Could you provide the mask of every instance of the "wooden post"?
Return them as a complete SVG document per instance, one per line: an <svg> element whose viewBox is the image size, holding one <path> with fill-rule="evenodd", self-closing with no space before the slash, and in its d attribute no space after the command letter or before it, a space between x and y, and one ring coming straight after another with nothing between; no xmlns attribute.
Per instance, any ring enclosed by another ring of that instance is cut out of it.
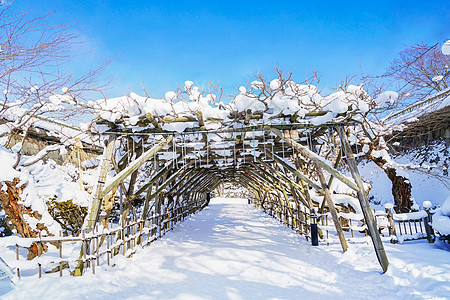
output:
<svg viewBox="0 0 450 300"><path fill-rule="evenodd" d="M125 256L126 250L126 244L125 240L126 238L125 234L125 230L124 226L125 227L127 223L125 223L122 227L121 232L121 236L122 240L121 245L122 243L122 255Z"/></svg>
<svg viewBox="0 0 450 300"><path fill-rule="evenodd" d="M109 267L110 264L110 252L111 254L110 247L110 243L109 232L107 235L106 241L107 239L107 250L106 254L107 258L107 263Z"/></svg>
<svg viewBox="0 0 450 300"><path fill-rule="evenodd" d="M432 214L430 208L431 210L431 203L427 202L426 204L425 201L423 205L428 217L424 218L424 224L427 236L427 241L430 243L434 243L436 238L435 237L434 229L433 229L431 225L432 221Z"/></svg>
<svg viewBox="0 0 450 300"><path fill-rule="evenodd" d="M315 211L314 207L310 215L311 236L311 242L312 246L317 246L319 245L318 232L317 216L315 212ZM345 253L345 250L344 251Z"/></svg>
<svg viewBox="0 0 450 300"><path fill-rule="evenodd" d="M62 263L62 252L63 244L61 240L60 242L59 254L60 260L59 265L60 269L59 272L60 270L59 274L60 272L60 277L62 277L63 264Z"/></svg>
<svg viewBox="0 0 450 300"><path fill-rule="evenodd" d="M339 238L343 252L346 252L348 247L338 216L333 202L331 196L328 186L323 173L320 166L315 162L314 161L316 171L324 192L324 196L328 206Z"/></svg>
<svg viewBox="0 0 450 300"><path fill-rule="evenodd" d="M349 221L349 228L353 239L354 237L354 232L352 226L353 228L352 224L352 220L350 218Z"/></svg>
<svg viewBox="0 0 450 300"><path fill-rule="evenodd" d="M354 157L346 134L343 128L338 128L338 133L339 133L343 149L347 159L347 163L358 188L357 194L363 213L375 250L378 260L381 266L384 274L387 271L389 263L384 247L379 234L377 228L373 214L366 194L364 189L364 185L361 177Z"/></svg>
<svg viewBox="0 0 450 300"><path fill-rule="evenodd" d="M87 253L87 244L85 236L85 230L83 230L82 233L82 244L83 258L82 263L83 261L83 266L86 267L87 265L87 259L86 261ZM83 270L82 268L81 271Z"/></svg>
<svg viewBox="0 0 450 300"><path fill-rule="evenodd" d="M327 227L326 233L327 235L327 246L331 245L330 244L329 241L329 237L328 222L328 215L325 215L325 224Z"/></svg>
<svg viewBox="0 0 450 300"><path fill-rule="evenodd" d="M393 205L389 203L390 204L385 204L385 211L387 214L387 216L389 224L389 229L388 227L390 238L391 236L390 242L393 243L397 243L398 241L396 235L395 222L393 217L393 213L392 211Z"/></svg>
<svg viewBox="0 0 450 300"><path fill-rule="evenodd" d="M98 219L99 213L101 206L102 198L101 196L103 188L105 184L106 178L111 166L111 157L112 159L115 143L115 138L112 134L109 139L108 144L105 148L103 154L103 159L102 164L100 169L100 173L97 185L95 194L91 205L91 209L87 221L87 228L92 229L95 225Z"/></svg>

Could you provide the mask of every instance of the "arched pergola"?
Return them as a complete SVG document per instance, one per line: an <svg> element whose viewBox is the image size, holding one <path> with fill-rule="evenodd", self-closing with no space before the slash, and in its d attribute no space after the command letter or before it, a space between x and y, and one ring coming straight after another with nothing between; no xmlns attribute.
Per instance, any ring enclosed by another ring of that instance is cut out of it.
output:
<svg viewBox="0 0 450 300"><path fill-rule="evenodd" d="M260 77L250 85L249 89L242 87L230 103L226 104L218 100L215 94L202 92L188 80L182 90L166 93L165 99L153 99L132 94L119 98L100 100L93 104L100 114L96 124L106 137L98 184L85 226L91 229L98 223L107 221L117 194L122 194L120 203L121 225L131 212L143 221L150 214L162 215L169 207L175 214L179 211L195 212L208 204L211 192L224 182L235 182L245 187L252 195L252 201L267 212L289 220L299 231L308 230L311 216L317 212L331 215L343 252L348 248L339 219L338 211L343 209L358 210L362 215L373 242L376 254L384 273L387 269L388 262L367 197L367 191L359 174L353 151L359 152L357 140L367 136L367 114L370 108L379 105L359 86L346 86L329 96L322 96L315 85L294 83L280 72L279 78L269 82ZM340 193L351 199L355 199L353 207L340 203L336 193Z"/></svg>
<svg viewBox="0 0 450 300"><path fill-rule="evenodd" d="M98 183L88 220L87 227L92 228L99 222L106 221L111 211L113 205L106 205L106 201L114 201L114 195L119 191L121 195L121 221L125 221L131 210L137 206L141 208L139 218L144 219L152 212L159 214L165 209L169 208L175 211L184 207L194 207L193 212L209 204L210 195L217 187L225 182L233 182L244 187L251 193L254 202L271 214L279 214L280 218L290 219L293 226L299 229L309 222L311 213L327 211L331 214L343 251L347 250L347 243L339 221L337 209L330 190L333 180L342 182L358 199L383 272L387 270L388 263L369 204L363 182L359 174L353 153L346 134L346 128L354 125L346 123L329 123L316 126L307 122L275 125L259 123L261 124L237 126L207 130L200 126L183 130L182 132L168 131L160 128L137 131L124 128L105 132L109 137L105 145ZM328 156L322 156L316 153L320 147L328 147ZM353 175L349 178L337 169L347 169ZM107 173L116 173L113 177L107 179Z"/></svg>

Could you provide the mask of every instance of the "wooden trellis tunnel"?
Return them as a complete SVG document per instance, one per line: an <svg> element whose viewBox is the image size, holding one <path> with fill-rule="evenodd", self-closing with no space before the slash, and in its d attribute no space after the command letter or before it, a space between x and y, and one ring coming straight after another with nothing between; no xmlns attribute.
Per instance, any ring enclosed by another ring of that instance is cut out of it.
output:
<svg viewBox="0 0 450 300"><path fill-rule="evenodd" d="M253 203L308 237L312 217L317 213L328 213L332 219L343 250L348 248L331 190L332 180L338 180L350 188L359 201L374 248L383 272L387 270L388 262L356 163L345 130L345 125L337 124L314 126L307 124L292 124L287 125L262 125L216 130L193 129L180 133L157 130L150 132L108 131L109 137L104 150L98 183L86 224L87 233L94 231L98 223L106 227L114 209L114 199L118 197L120 202L120 223L122 230L116 233L118 239L125 235L123 231L130 224L128 220L132 216L134 229L137 233L136 243L143 243L143 235L153 231L153 226L171 226L186 216L208 205L211 193L221 184L228 182L240 184L250 192ZM85 243L80 256L95 252L92 244ZM329 147L329 154L326 158L315 153L318 147ZM346 169L351 175L351 179L337 170ZM86 262L81 260L78 270L79 275ZM321 141L317 136L330 138L328 142Z"/></svg>

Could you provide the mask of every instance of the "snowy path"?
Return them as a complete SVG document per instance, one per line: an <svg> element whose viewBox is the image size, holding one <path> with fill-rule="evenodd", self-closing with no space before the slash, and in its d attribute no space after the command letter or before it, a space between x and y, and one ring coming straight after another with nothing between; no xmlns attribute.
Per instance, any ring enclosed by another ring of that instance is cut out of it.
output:
<svg viewBox="0 0 450 300"><path fill-rule="evenodd" d="M426 243L403 245L386 245L391 264L387 273L382 275L371 246L350 244L350 249L344 256L339 250L338 245L313 247L306 240L255 208L246 204L246 200L230 199L214 199L207 208L178 225L162 239L141 250L131 259L116 256L114 268L101 268L95 276L88 274L80 278L48 278L21 281L12 292L6 295L6 299L27 299L31 296L35 299L304 299L420 299L434 297L445 299L450 293L450 253ZM425 252L429 259L423 258Z"/></svg>

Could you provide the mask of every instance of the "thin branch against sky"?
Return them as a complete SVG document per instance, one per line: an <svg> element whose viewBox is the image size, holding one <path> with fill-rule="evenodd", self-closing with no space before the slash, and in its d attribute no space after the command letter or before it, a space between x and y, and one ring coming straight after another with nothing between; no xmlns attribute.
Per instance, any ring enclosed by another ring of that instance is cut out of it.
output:
<svg viewBox="0 0 450 300"><path fill-rule="evenodd" d="M50 1L39 1L23 0L13 4L17 10L30 10L38 16L54 10L54 23L67 22L76 23L88 30L87 37L92 52L71 67L78 69L90 67L111 57L116 57L105 74L115 78L116 87L109 92L109 96L118 96L133 91L143 94L142 85L152 97L163 96L166 91L175 89L187 80L206 85L211 81L224 87L225 94L233 93L241 85L245 85L256 74L275 76L273 69L278 67L300 78L317 70L327 88L335 87L348 76L373 75L383 74L397 53L407 47L421 42L431 44L442 43L450 38L450 7L446 0L436 0L433 4L423 1L379 1L372 3L359 1L343 3L332 1L322 1L318 3L299 1L288 1L281 4L271 1L229 1L218 3L214 1L72 1L68 0Z"/></svg>

